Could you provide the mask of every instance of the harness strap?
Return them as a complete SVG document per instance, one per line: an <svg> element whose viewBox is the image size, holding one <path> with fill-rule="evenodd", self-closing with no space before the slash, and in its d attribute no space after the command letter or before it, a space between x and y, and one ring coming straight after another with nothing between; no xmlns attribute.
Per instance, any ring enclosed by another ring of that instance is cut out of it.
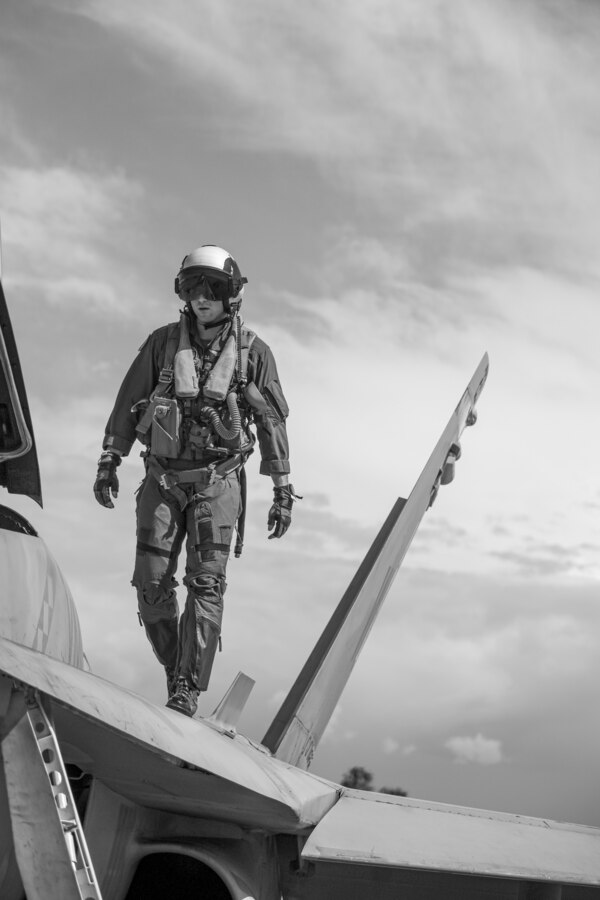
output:
<svg viewBox="0 0 600 900"><path fill-rule="evenodd" d="M178 349L180 337L180 323L176 323L170 330L167 340L162 368L159 377L159 383L164 384L170 384L173 380L173 373L175 356Z"/></svg>
<svg viewBox="0 0 600 900"><path fill-rule="evenodd" d="M148 459L148 467L150 472L164 489L171 489L180 484L197 484L202 487L210 485L234 471L242 465L243 457L240 452L219 463L200 468L178 471L166 469L151 455Z"/></svg>
<svg viewBox="0 0 600 900"><path fill-rule="evenodd" d="M240 383L244 386L247 381L247 375L249 355L250 350L256 335L254 332L242 325L240 331L241 335L240 346L238 350L238 358L237 373Z"/></svg>
<svg viewBox="0 0 600 900"><path fill-rule="evenodd" d="M243 465L240 471L240 511L236 525L237 534L234 552L235 558L239 558L242 554L245 529L245 524L247 497L247 479L245 467Z"/></svg>
<svg viewBox="0 0 600 900"><path fill-rule="evenodd" d="M173 381L174 365L175 357L179 347L181 322L174 323L168 334L162 366L159 377L159 384L169 384ZM238 349L238 361L236 367L238 377L242 384L246 384L249 353L256 336L254 332L242 324L239 332L241 340ZM218 356L222 347L215 350L208 349L208 354Z"/></svg>

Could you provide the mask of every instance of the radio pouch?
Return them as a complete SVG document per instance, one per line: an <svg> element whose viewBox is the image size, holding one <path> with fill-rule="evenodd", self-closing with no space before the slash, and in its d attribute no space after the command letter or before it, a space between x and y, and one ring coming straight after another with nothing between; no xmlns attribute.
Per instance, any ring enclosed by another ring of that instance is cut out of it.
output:
<svg viewBox="0 0 600 900"><path fill-rule="evenodd" d="M150 451L152 455L171 458L178 457L180 452L180 436L181 412L176 399L157 396L153 396L148 410L152 415Z"/></svg>

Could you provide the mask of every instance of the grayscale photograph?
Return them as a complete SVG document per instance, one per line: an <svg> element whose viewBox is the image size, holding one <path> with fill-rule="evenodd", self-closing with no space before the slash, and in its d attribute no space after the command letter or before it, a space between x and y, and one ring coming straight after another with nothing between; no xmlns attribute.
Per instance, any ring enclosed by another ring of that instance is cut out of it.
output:
<svg viewBox="0 0 600 900"><path fill-rule="evenodd" d="M2 0L0 21L0 900L584 900L600 896L600 422L600 2L581 0Z"/></svg>

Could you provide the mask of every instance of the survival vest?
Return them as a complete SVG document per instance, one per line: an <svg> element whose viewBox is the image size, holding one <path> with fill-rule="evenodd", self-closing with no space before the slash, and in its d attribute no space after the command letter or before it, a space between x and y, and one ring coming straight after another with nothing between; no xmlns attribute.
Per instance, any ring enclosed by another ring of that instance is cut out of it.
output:
<svg viewBox="0 0 600 900"><path fill-rule="evenodd" d="M170 327L158 382L136 429L141 440L150 446L150 454L161 457L196 459L201 450L251 451L254 439L243 426L238 400L238 390L246 386L249 352L256 335L236 318L229 330L220 335L217 347L211 346L206 350L201 371L198 372L195 353L191 346L187 316L182 314L180 322Z"/></svg>

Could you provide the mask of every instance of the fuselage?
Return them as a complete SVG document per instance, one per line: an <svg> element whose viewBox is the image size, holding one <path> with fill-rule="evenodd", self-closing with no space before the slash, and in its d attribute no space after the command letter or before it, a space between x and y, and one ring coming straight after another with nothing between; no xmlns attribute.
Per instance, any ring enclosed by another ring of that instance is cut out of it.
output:
<svg viewBox="0 0 600 900"><path fill-rule="evenodd" d="M44 542L24 518L9 507L0 505L0 636L81 669L84 662L81 634L77 612L71 593L59 568ZM19 900L23 895L11 834L11 822L4 779L0 777L0 897L10 900Z"/></svg>
<svg viewBox="0 0 600 900"><path fill-rule="evenodd" d="M44 542L24 518L7 507L0 506L0 567L1 579L0 634L4 637L79 668L83 667L84 659L79 619L71 593L57 564Z"/></svg>

